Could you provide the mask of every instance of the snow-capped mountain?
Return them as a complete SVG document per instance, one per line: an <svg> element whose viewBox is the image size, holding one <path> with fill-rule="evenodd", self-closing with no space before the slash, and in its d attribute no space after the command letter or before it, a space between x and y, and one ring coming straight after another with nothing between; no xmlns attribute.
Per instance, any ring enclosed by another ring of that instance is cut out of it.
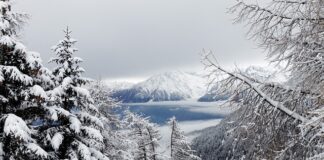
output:
<svg viewBox="0 0 324 160"><path fill-rule="evenodd" d="M118 82L111 82L107 84L109 89L113 92L112 96L116 99L125 103L147 102L152 101L176 101L190 99L198 99L198 101L208 102L212 101L225 100L230 97L230 93L220 93L219 89L221 86L220 84L216 84L207 91L207 78L202 75L196 73L192 73L180 71L174 71L170 72L166 72L161 74L154 75L144 81L138 83ZM243 74L263 82L281 82L285 80L285 75L281 73L277 73L274 69L252 66L242 70Z"/></svg>
<svg viewBox="0 0 324 160"><path fill-rule="evenodd" d="M142 82L135 84L132 86L127 88L115 90L113 97L123 102L129 103L134 102L162 101L173 101L189 99L198 98L206 93L206 81L204 77L198 74L179 71L172 72L167 72L160 74L155 75Z"/></svg>

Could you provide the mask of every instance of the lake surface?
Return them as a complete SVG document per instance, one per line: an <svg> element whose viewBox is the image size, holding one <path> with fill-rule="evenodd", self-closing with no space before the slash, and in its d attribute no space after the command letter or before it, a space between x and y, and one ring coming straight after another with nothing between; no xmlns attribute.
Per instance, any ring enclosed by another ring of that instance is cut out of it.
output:
<svg viewBox="0 0 324 160"><path fill-rule="evenodd" d="M128 109L132 112L142 115L146 117L150 117L150 120L155 123L162 125L166 123L168 119L174 116L176 117L178 121L191 121L204 120L219 119L223 119L226 115L226 113L222 111L219 111L219 107L217 104L213 105L211 104L207 105L204 103L205 104L194 103L192 104L187 102L185 103L178 102L168 103L160 103L156 102L158 103L132 104L122 104L121 108L118 109L118 113Z"/></svg>

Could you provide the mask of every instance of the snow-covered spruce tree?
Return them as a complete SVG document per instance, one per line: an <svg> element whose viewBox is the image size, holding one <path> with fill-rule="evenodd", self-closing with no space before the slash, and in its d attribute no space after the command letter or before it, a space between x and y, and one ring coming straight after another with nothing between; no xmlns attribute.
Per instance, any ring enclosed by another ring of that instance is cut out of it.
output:
<svg viewBox="0 0 324 160"><path fill-rule="evenodd" d="M98 109L94 106L94 102L88 90L82 87L90 81L80 75L85 71L78 64L82 62L82 58L74 57L74 53L78 50L74 46L77 41L70 37L71 31L67 28L65 31L65 38L52 48L57 57L50 60L50 62L56 63L57 67L52 71L55 76L56 86L50 91L48 93L51 99L48 103L47 112L48 110L48 125L43 128L41 137L43 140L47 151L50 152L54 159L82 159L86 160L91 159L108 159L104 154L105 146L102 131L105 128L100 116Z"/></svg>
<svg viewBox="0 0 324 160"><path fill-rule="evenodd" d="M237 91L243 93L242 102L240 105L244 108L241 113L242 117L229 135L223 142L227 144L232 144L231 148L224 148L218 150L226 150L232 153L227 153L227 159L234 159L244 157L248 159L308 159L322 159L324 155L323 123L324 119L323 105L324 93L324 83L323 79L324 69L324 54L323 50L324 46L324 17L323 13L324 1L320 0L307 1L291 0L286 0L280 1L270 0L264 1L260 4L254 3L246 3L245 1L239 0L236 6L232 7L233 12L238 14L237 22L245 22L251 27L249 33L255 39L260 42L260 46L269 50L268 58L273 62L286 65L285 71L291 72L288 82L283 84L270 83L266 83L245 75L241 72L230 72L221 67L210 53L206 54L204 61L207 67L211 69L213 75L217 75L219 71L225 73L230 77L224 80L224 86L230 88L235 87ZM252 142L254 143L248 146L243 143Z"/></svg>
<svg viewBox="0 0 324 160"><path fill-rule="evenodd" d="M119 102L112 98L111 97L111 91L103 83L101 79L89 84L89 91L94 101L95 106L97 106L99 111L103 116L100 117L104 123L104 128L103 132L104 142L106 147L104 153L111 159L116 159L120 160L127 159L132 159L132 151L130 146L132 145L132 141L128 139L128 134L125 130L127 125L122 121L120 116L115 113L114 109L119 106Z"/></svg>
<svg viewBox="0 0 324 160"><path fill-rule="evenodd" d="M134 139L137 146L135 149L135 158L133 159L140 160L158 160L164 157L162 156L164 155L159 154L157 150L159 146L159 141L161 137L157 128L155 125L149 122L148 118L143 118L143 117L127 111L126 114L126 119L128 124L129 122L129 126L131 130L130 135Z"/></svg>
<svg viewBox="0 0 324 160"><path fill-rule="evenodd" d="M52 83L49 76L50 72L42 66L40 57L38 53L28 51L25 47L19 40L17 35L23 24L28 16L26 14L18 13L12 11L12 4L10 0L0 0L0 85L0 159L44 159L48 158L48 154L42 149L36 139L38 133L35 129L37 126L36 120L44 116L45 112L42 104L47 97L44 88L48 88Z"/></svg>
<svg viewBox="0 0 324 160"><path fill-rule="evenodd" d="M194 155L194 150L191 149L189 141L187 139L184 134L181 130L175 117L172 117L168 122L168 123L170 126L171 130L170 149L170 155L172 160L200 160L200 158L198 156Z"/></svg>

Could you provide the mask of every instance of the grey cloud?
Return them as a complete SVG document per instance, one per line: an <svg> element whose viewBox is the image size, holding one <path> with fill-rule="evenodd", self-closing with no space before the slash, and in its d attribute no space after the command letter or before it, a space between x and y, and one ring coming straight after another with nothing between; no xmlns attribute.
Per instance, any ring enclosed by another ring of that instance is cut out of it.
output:
<svg viewBox="0 0 324 160"><path fill-rule="evenodd" d="M258 63L263 62L264 54L259 50L255 49L255 43L249 41L244 37L246 29L243 29L242 25L233 25L231 21L232 16L226 13L228 8L236 1L221 0L54 0L16 0L16 4L15 9L29 13L32 17L29 23L25 28L23 35L23 39L29 48L40 52L45 63L53 54L50 50L51 46L61 39L63 35L62 30L68 25L73 31L73 36L79 40L77 47L80 49L77 56L81 57L85 60L84 67L87 71L87 75L94 78L99 76L115 78L120 77L144 75L150 72L157 70L186 67L191 66L195 67L200 65L200 58L198 53L204 48L213 50L223 65L231 65L235 62L239 64L242 63Z"/></svg>

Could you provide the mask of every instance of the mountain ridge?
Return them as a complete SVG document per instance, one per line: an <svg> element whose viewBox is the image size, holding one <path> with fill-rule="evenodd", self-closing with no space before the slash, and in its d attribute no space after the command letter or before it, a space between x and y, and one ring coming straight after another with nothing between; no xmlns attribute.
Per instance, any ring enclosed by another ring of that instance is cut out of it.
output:
<svg viewBox="0 0 324 160"><path fill-rule="evenodd" d="M229 93L223 93L221 90L222 84L218 82L209 87L207 85L209 80L202 74L191 72L187 72L176 70L153 75L145 80L141 81L137 83L121 82L114 82L107 84L112 92L112 97L124 103L140 103L152 101L178 101L182 100L195 99L201 102L211 102L221 100L225 100L230 97ZM251 66L241 70L243 74L262 82L266 82L270 80L276 82L280 82L284 81L285 77L282 73L273 72L275 71L270 68L266 68L257 66Z"/></svg>
<svg viewBox="0 0 324 160"><path fill-rule="evenodd" d="M196 98L198 99L201 96L206 92L206 86L207 82L202 75L197 74L188 72L178 71L173 71L169 72L166 72L159 74L154 75L144 81L135 84L129 88L115 89L112 95L116 99L125 103L143 102L156 101L175 101Z"/></svg>

